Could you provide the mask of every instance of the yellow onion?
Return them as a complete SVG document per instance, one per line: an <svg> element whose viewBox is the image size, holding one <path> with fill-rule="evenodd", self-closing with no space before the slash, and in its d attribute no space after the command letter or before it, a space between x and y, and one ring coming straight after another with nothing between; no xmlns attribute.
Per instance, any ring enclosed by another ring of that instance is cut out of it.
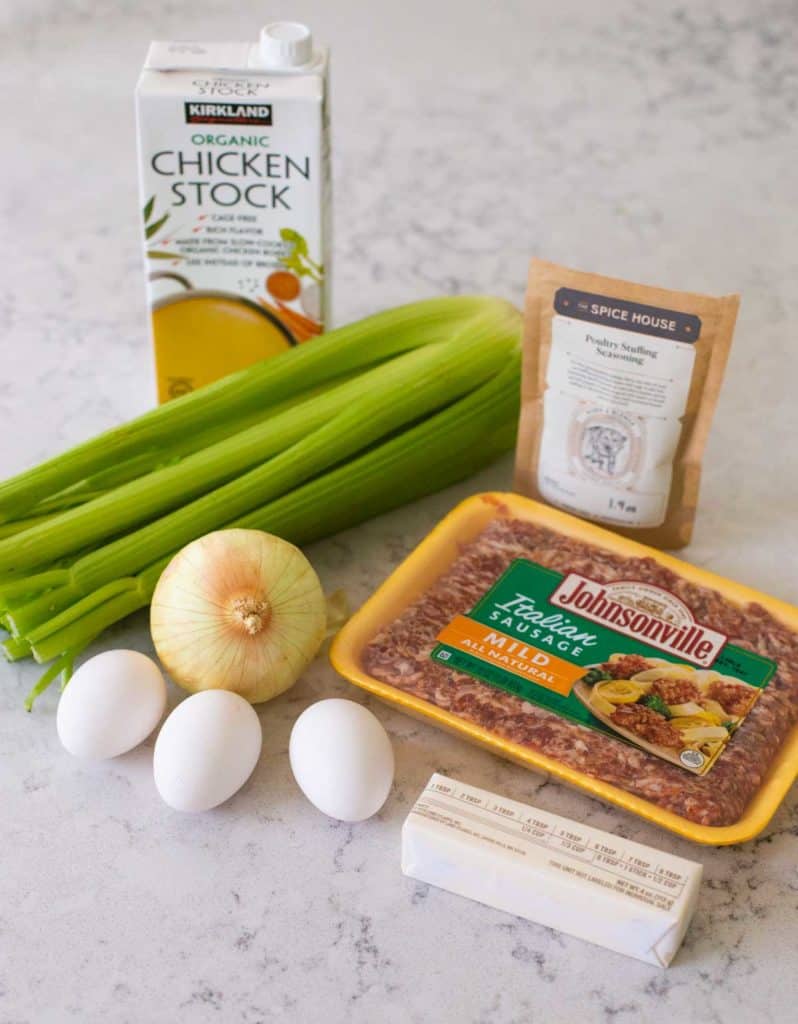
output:
<svg viewBox="0 0 798 1024"><path fill-rule="evenodd" d="M172 559L156 586L151 605L151 629L154 646L163 665L175 682L190 692L211 689L231 690L253 703L269 700L289 688L316 654L326 634L325 596L315 571L299 549L278 537L256 530L232 529L213 532L189 544Z"/></svg>

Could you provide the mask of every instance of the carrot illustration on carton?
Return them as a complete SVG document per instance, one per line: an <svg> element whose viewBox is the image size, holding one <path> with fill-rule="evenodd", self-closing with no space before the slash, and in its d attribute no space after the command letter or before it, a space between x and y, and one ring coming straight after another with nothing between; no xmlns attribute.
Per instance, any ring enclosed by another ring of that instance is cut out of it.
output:
<svg viewBox="0 0 798 1024"><path fill-rule="evenodd" d="M273 301L259 297L260 304L284 324L297 342L304 342L317 336L323 331L321 303L322 291L324 283L324 266L310 258L307 240L294 229L282 228L279 235L287 247L287 253L280 258L280 262L286 269L274 271L267 276L265 283L266 291Z"/></svg>

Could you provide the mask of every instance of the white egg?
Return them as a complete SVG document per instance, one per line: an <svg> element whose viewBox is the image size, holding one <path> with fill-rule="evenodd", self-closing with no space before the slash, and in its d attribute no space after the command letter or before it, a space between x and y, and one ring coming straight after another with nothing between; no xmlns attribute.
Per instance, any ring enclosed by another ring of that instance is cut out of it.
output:
<svg viewBox="0 0 798 1024"><path fill-rule="evenodd" d="M168 716L157 738L154 753L154 775L156 787L164 801L176 810L193 812L207 810L217 806L233 796L250 777L259 759L262 743L262 731L258 716L248 701L237 694L222 690L206 690L185 698Z"/></svg>
<svg viewBox="0 0 798 1024"><path fill-rule="evenodd" d="M327 699L316 703L304 711L294 724L289 742L289 758L294 777L303 793L316 808L332 818L352 822L361 821L377 813L385 802L392 786L394 773L394 755L388 735L378 720L369 710L354 702L342 699Z"/></svg>
<svg viewBox="0 0 798 1024"><path fill-rule="evenodd" d="M129 650L111 650L92 657L77 669L61 696L57 711L57 733L65 749L77 757L94 760L110 759L129 751L147 738L160 721L166 705L166 684L157 663L142 653Z"/></svg>

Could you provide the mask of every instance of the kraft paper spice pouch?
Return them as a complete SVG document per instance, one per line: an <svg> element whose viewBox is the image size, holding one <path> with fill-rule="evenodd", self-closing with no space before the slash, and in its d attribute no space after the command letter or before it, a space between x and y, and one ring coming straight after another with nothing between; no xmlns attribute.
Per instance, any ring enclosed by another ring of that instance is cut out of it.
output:
<svg viewBox="0 0 798 1024"><path fill-rule="evenodd" d="M536 259L531 262L526 300L521 415L516 456L515 490L607 526L644 543L667 548L680 548L690 541L696 509L703 452L722 380L739 304L736 294L719 298L646 286L578 271Z"/></svg>

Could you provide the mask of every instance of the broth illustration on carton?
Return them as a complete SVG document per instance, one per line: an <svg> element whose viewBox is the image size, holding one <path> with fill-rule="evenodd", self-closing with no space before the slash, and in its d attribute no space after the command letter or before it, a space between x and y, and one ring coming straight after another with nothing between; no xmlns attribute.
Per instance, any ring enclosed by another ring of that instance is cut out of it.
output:
<svg viewBox="0 0 798 1024"><path fill-rule="evenodd" d="M307 27L282 21L263 27L259 43L152 42L136 92L144 255L159 401L164 402L296 345L310 342L324 330L329 303L328 270L330 191L327 53L314 47Z"/></svg>

